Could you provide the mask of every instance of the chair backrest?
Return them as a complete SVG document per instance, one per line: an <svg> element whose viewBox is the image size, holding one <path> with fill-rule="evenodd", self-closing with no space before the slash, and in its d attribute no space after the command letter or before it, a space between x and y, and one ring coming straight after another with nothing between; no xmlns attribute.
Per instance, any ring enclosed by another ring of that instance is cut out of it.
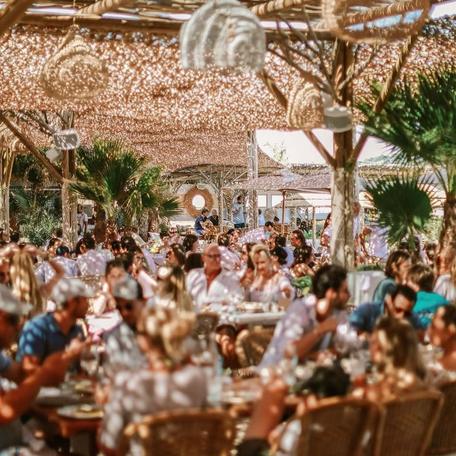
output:
<svg viewBox="0 0 456 456"><path fill-rule="evenodd" d="M212 312L204 312L197 314L195 326L193 332L195 336L200 337L209 337L210 334L215 331L219 321L219 314Z"/></svg>
<svg viewBox="0 0 456 456"><path fill-rule="evenodd" d="M435 426L431 441L431 445L426 454L433 455L456 453L456 434L455 430L456 426L456 381L452 381L440 387L444 400L440 415Z"/></svg>
<svg viewBox="0 0 456 456"><path fill-rule="evenodd" d="M373 403L367 400L351 398L329 398L321 401L318 406L307 411L301 418L301 430L298 441L296 454L303 456L361 456L369 456L374 446L372 443L379 418L379 408Z"/></svg>
<svg viewBox="0 0 456 456"><path fill-rule="evenodd" d="M253 327L255 328L242 330L237 336L235 344L235 349L239 363L242 368L258 365L261 362L263 355L267 348L273 336L274 331L273 327L264 328L260 327Z"/></svg>
<svg viewBox="0 0 456 456"><path fill-rule="evenodd" d="M431 390L412 393L406 393L402 396L388 401L383 404L381 424L377 436L376 449L375 456L419 456L424 455L430 441L442 404L442 395L440 392Z"/></svg>
<svg viewBox="0 0 456 456"><path fill-rule="evenodd" d="M124 432L124 449L134 448L134 455L181 456L228 456L232 450L235 433L235 423L228 413L222 410L214 409L203 410L199 409L187 409L160 413L146 418L139 423L129 425Z"/></svg>

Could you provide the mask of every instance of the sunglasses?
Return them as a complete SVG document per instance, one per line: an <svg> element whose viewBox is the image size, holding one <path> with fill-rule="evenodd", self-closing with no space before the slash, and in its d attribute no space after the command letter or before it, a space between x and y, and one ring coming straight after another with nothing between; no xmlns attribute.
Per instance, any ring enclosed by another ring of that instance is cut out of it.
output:
<svg viewBox="0 0 456 456"><path fill-rule="evenodd" d="M19 315L13 314L6 314L6 320L9 325L14 326L14 327L19 325L21 318Z"/></svg>
<svg viewBox="0 0 456 456"><path fill-rule="evenodd" d="M116 307L119 312L126 311L130 312L132 311L134 307L132 303L126 303L121 305L117 304Z"/></svg>
<svg viewBox="0 0 456 456"><path fill-rule="evenodd" d="M407 317L411 316L411 312L412 313L409 309L406 309L394 307L394 310L396 314L399 314L404 316Z"/></svg>

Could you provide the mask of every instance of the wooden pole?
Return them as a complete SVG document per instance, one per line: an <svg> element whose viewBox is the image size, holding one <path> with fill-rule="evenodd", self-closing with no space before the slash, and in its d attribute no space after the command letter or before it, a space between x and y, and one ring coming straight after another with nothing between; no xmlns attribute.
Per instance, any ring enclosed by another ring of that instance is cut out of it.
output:
<svg viewBox="0 0 456 456"><path fill-rule="evenodd" d="M313 247L315 250L316 242L316 210L315 206L312 206L312 239Z"/></svg>
<svg viewBox="0 0 456 456"><path fill-rule="evenodd" d="M52 177L59 183L63 183L63 179L61 174L59 170L47 159L47 157L38 150L33 143L24 133L20 131L18 127L5 116L4 113L0 112L0 121L4 123L8 128L19 140L32 154L49 172Z"/></svg>
<svg viewBox="0 0 456 456"><path fill-rule="evenodd" d="M353 130L334 134L334 154L336 165L333 169L332 182L331 208L332 218L331 254L332 262L351 270L354 266L353 212L354 185L355 181L354 175L353 146ZM353 60L353 49L350 43L339 41L336 44L333 80L339 103L350 108L352 106L353 86L352 82L339 89L341 82L346 79Z"/></svg>
<svg viewBox="0 0 456 456"><path fill-rule="evenodd" d="M247 169L248 180L251 182L258 177L258 149L255 130L250 132L248 132L247 159L248 164ZM247 196L247 214L248 218L247 222L250 229L258 227L258 214L257 193L256 189L249 188Z"/></svg>
<svg viewBox="0 0 456 456"><path fill-rule="evenodd" d="M70 189L70 183L74 176L76 163L75 162L75 150L65 150L63 153L62 170L63 174L62 193L62 225L64 241L69 247L73 248L76 244L78 235L77 230L77 197ZM61 114L64 120L64 127L65 129L74 127L74 113L70 111L66 111Z"/></svg>
<svg viewBox="0 0 456 456"><path fill-rule="evenodd" d="M281 223L282 221L281 228L281 234L284 235L285 233L285 209L286 195L286 191L282 191L282 218Z"/></svg>
<svg viewBox="0 0 456 456"><path fill-rule="evenodd" d="M17 1L7 2L5 7L0 15L0 36L16 23L23 17L27 9L33 4L33 0L15 0Z"/></svg>

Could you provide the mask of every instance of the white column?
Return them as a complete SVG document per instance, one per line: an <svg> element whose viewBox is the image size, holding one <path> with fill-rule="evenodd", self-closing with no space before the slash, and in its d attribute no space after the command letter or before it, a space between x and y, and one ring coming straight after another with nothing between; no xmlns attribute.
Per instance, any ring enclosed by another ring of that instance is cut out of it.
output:
<svg viewBox="0 0 456 456"><path fill-rule="evenodd" d="M247 169L248 181L250 182L258 177L258 149L255 130L248 133L247 150ZM257 192L254 188L248 191L246 204L247 212L247 222L250 229L258 227L258 215Z"/></svg>

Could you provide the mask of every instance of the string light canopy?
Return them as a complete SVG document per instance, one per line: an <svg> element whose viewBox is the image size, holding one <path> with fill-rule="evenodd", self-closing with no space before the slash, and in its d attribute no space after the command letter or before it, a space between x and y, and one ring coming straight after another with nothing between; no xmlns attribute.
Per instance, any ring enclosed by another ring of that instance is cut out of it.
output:
<svg viewBox="0 0 456 456"><path fill-rule="evenodd" d="M180 36L181 61L184 68L205 69L213 66L242 68L257 71L261 70L265 64L266 46L266 37L265 32L257 16L236 0L210 0L193 14L189 20L182 26Z"/></svg>
<svg viewBox="0 0 456 456"><path fill-rule="evenodd" d="M246 131L263 128L288 129L286 112L269 93L262 82L253 72L241 73L235 70L215 69L205 72L183 70L180 63L178 40L148 33L126 32L105 32L81 29L81 35L93 54L107 65L110 75L110 82L101 96L97 96L89 103L77 100L61 102L47 96L39 83L39 73L44 64L56 51L66 31L56 27L18 26L0 40L0 108L4 110L40 110L55 112L64 109L75 111L75 127L80 134L82 144L86 144L96 136L122 139L141 153L148 154L155 163L164 163L167 169L198 164L201 151L210 151L214 156L226 154L227 164L234 153L245 157ZM456 52L453 37L449 32L420 37L403 70L403 74L412 77L424 66L454 63ZM384 82L400 51L400 43L383 46L354 84L355 98L368 96L373 81ZM298 79L298 73L268 54L265 69L287 96ZM357 50L357 60L362 65L370 59L370 46L364 45ZM36 144L51 146L51 142L48 136L37 134ZM360 121L355 110L355 122Z"/></svg>

